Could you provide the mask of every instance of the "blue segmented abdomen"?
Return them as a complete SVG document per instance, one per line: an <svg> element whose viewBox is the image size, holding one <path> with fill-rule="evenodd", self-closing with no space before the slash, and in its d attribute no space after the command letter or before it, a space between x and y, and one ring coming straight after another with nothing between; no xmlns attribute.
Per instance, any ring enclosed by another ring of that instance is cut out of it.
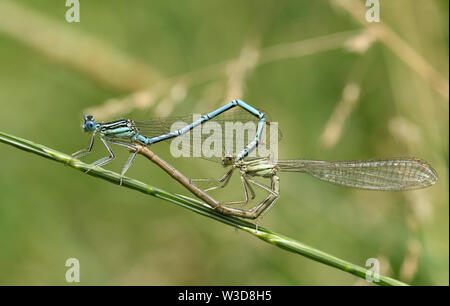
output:
<svg viewBox="0 0 450 306"><path fill-rule="evenodd" d="M237 106L240 107L259 119L259 121L255 139L245 147L242 151L237 154L237 160L244 158L252 151L256 148L259 142L266 119L265 114L259 111L253 107L241 100L234 100L229 103L203 116L199 119L193 122L178 130L165 134L149 138L139 134L133 136L133 140L139 142L144 145L150 145L158 142L177 137L188 132L198 126L229 110Z"/></svg>

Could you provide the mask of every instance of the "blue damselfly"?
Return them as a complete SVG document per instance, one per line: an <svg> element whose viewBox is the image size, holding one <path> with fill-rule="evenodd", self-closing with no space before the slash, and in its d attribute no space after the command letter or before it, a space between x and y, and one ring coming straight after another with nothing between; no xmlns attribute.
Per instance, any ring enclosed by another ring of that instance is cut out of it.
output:
<svg viewBox="0 0 450 306"><path fill-rule="evenodd" d="M128 119L123 119L105 123L97 123L92 115L88 115L84 117L84 123L82 127L84 131L92 133L90 144L87 148L78 151L72 154L73 157L78 158L89 154L92 150L97 133L101 140L109 152L109 156L99 159L92 164L92 168L105 165L113 160L115 156L111 148L108 143L111 143L126 147L132 151L131 155L125 164L121 172L122 177L131 165L135 158L138 151L136 147L133 143L137 143L144 146L149 146L153 144L180 136L189 132L195 128L211 120L216 120L220 125L224 122L231 121L242 120L242 115L236 117L236 112L231 110L237 106L242 109L245 113L258 121L254 136L243 149L235 154L237 161L243 159L256 149L260 142L263 128L266 122L266 118L265 114L240 100L234 100L229 103L207 114L177 130L171 131L172 124L178 121L190 120L186 117L179 117L156 119L140 122L135 121Z"/></svg>

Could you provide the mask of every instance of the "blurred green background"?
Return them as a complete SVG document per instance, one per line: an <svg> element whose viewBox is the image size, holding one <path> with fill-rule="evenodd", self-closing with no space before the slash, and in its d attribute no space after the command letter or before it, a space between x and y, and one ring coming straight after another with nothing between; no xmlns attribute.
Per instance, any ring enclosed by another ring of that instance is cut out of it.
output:
<svg viewBox="0 0 450 306"><path fill-rule="evenodd" d="M259 224L361 266L370 258L380 259L381 273L414 285L449 285L449 200L448 177L449 162L448 57L448 1L410 0L381 1L381 22L373 25L364 21L364 1L143 1L80 1L80 23L67 23L65 1L23 1L0 0L0 129L4 132L26 138L67 153L86 147L90 138L80 130L82 115L89 111L106 120L128 117L138 120L167 115L183 115L210 111L236 97L270 113L273 121L278 121L284 137L280 145L280 158L357 159L399 156L418 156L430 162L440 175L438 184L428 189L409 192L369 192L336 186L296 173L281 174L281 198ZM80 173L70 168L2 144L0 148L0 284L65 284L66 259L73 257L80 259L82 285L363 285L367 283L343 272L268 245L244 233L165 202ZM127 175L174 193L189 194L157 167L140 157ZM167 146L160 145L153 150L190 177L217 177L224 171L219 166L203 161L171 158ZM106 167L119 172L128 154L124 148L115 148L118 158ZM234 185L218 197L241 196L241 187ZM98 144L96 152L83 160L92 161L107 152Z"/></svg>

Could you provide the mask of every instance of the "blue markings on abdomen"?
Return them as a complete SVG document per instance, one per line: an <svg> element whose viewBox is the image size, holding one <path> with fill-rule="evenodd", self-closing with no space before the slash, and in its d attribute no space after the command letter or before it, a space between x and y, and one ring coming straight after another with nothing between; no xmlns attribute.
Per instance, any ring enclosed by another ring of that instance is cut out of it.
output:
<svg viewBox="0 0 450 306"><path fill-rule="evenodd" d="M251 152L256 148L260 140L260 138L265 121L266 121L265 114L259 111L253 107L241 100L234 100L229 103L209 113L198 120L176 131L171 132L166 134L155 137L149 138L139 134L134 135L131 140L137 141L144 145L150 145L158 142L177 137L188 132L197 126L202 124L227 111L237 106L242 108L250 113L256 117L260 119L255 137L255 139L246 146L242 151L237 154L236 159L237 160L243 159Z"/></svg>

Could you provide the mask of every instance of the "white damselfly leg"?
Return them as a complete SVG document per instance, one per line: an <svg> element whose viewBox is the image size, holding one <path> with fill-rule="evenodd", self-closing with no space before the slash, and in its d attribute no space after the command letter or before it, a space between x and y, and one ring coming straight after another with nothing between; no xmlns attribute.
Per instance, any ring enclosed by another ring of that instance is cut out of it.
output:
<svg viewBox="0 0 450 306"><path fill-rule="evenodd" d="M90 145L86 148L82 149L71 154L72 157L78 159L91 153L94 144L96 133L97 132L93 132L90 142Z"/></svg>
<svg viewBox="0 0 450 306"><path fill-rule="evenodd" d="M138 147L135 146L129 143L124 142L116 140L109 140L110 142L127 148L131 150L130 156L128 158L122 169L120 176L120 181L119 185L121 186L123 181L123 177L127 171L134 161L139 150Z"/></svg>
<svg viewBox="0 0 450 306"><path fill-rule="evenodd" d="M88 169L88 170L84 172L87 173L91 170L97 167L101 167L101 166L105 165L110 162L115 158L115 155L105 139L102 137L100 137L101 140L104 144L108 151L110 155L106 157L100 159L94 162Z"/></svg>

